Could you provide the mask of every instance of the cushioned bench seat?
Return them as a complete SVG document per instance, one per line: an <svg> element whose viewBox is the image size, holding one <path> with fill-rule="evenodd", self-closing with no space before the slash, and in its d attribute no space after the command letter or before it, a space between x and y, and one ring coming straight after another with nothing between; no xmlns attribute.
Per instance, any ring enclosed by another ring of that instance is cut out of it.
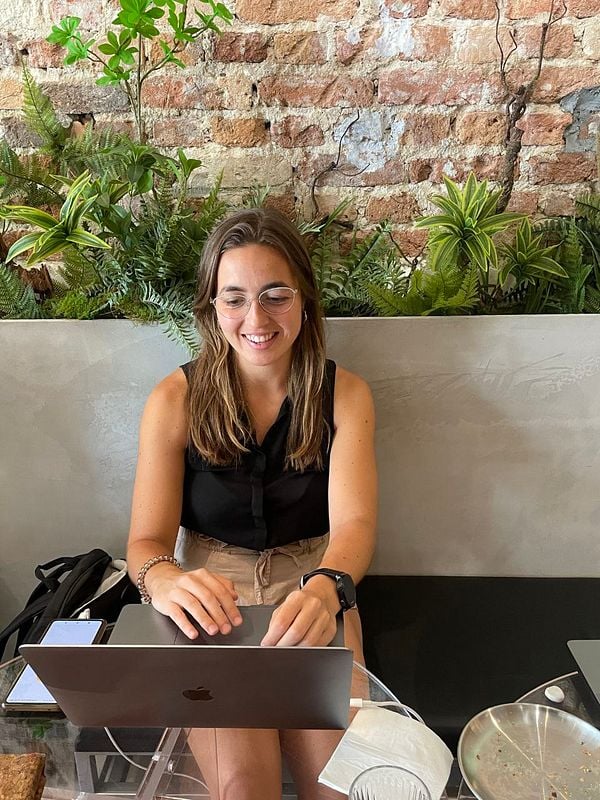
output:
<svg viewBox="0 0 600 800"><path fill-rule="evenodd" d="M481 709L514 700L539 684L576 668L564 643L572 638L600 638L600 578L514 578L480 577L376 576L366 576L358 588L358 601L363 623L366 664L402 701L415 708L455 752L460 732L467 721Z"/></svg>

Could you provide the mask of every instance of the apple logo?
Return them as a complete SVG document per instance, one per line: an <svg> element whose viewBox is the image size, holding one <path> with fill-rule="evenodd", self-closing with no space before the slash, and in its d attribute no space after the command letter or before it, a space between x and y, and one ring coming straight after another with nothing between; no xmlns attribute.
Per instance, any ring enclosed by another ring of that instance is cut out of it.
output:
<svg viewBox="0 0 600 800"><path fill-rule="evenodd" d="M185 698L194 701L210 701L214 699L209 689L202 686L198 686L197 688L184 690L182 693Z"/></svg>

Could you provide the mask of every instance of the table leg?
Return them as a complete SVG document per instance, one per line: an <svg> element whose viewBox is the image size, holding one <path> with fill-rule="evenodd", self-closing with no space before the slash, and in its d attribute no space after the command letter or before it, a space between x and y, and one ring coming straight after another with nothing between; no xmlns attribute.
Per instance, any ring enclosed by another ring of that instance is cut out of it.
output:
<svg viewBox="0 0 600 800"><path fill-rule="evenodd" d="M143 778L139 786L135 796L135 800L155 800L156 792L163 776L168 767L173 755L173 751L181 733L182 728L167 728L164 732Z"/></svg>

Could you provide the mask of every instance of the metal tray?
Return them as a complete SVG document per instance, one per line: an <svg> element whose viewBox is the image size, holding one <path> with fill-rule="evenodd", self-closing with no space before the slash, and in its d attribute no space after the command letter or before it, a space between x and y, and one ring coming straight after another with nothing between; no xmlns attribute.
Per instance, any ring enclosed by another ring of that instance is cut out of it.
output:
<svg viewBox="0 0 600 800"><path fill-rule="evenodd" d="M481 712L469 721L462 732L458 746L458 762L465 780L477 800L600 800L600 731L580 718L556 708L526 703L513 703L494 707Z"/></svg>

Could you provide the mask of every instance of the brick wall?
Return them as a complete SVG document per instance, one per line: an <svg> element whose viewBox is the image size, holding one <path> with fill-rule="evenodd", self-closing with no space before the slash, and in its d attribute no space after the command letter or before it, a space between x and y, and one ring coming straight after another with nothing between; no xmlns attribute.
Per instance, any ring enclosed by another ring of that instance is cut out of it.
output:
<svg viewBox="0 0 600 800"><path fill-rule="evenodd" d="M387 216L395 222L409 250L421 242L423 233L409 230L407 223L427 207L426 198L439 183L442 172L461 180L470 169L492 179L497 176L502 153L503 111L495 33L494 0L279 0L235 0L236 23L221 37L193 46L184 56L189 68L161 73L147 83L146 98L153 141L166 148L184 146L204 161L207 169L194 177L199 192L222 170L224 188L234 197L253 183L269 184L280 206L311 214L315 197L320 212L332 209L342 197L353 197L348 215L371 221ZM530 109L523 119L524 145L512 206L532 212L569 213L573 197L596 178L595 134L600 116L600 0L569 0L565 17L551 29L543 71ZM52 24L65 14L79 15L87 29L100 32L115 13L109 0L0 0L0 131L19 147L31 144L17 115L20 104L19 51L25 52L33 72L65 114L92 113L97 123L129 124L124 96L117 89L96 87L92 67L63 68L61 51L43 42ZM512 27L519 49L511 61L511 81L529 77L534 69L542 23L547 16L548 0L504 0L502 36ZM339 148L340 136L356 118Z"/></svg>

